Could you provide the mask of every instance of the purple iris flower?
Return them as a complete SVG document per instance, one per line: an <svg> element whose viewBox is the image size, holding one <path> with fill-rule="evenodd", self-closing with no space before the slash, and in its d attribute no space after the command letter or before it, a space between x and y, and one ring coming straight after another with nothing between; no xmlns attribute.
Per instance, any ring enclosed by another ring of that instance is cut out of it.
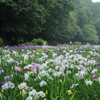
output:
<svg viewBox="0 0 100 100"><path fill-rule="evenodd" d="M99 64L96 65L99 66L100 66L100 62Z"/></svg>
<svg viewBox="0 0 100 100"><path fill-rule="evenodd" d="M72 84L71 88L70 86L71 90L74 86L78 86L80 84Z"/></svg>
<svg viewBox="0 0 100 100"><path fill-rule="evenodd" d="M97 53L96 49L95 52Z"/></svg>
<svg viewBox="0 0 100 100"><path fill-rule="evenodd" d="M4 73L4 70L1 70L2 73Z"/></svg>
<svg viewBox="0 0 100 100"><path fill-rule="evenodd" d="M16 45L15 48L18 48Z"/></svg>
<svg viewBox="0 0 100 100"><path fill-rule="evenodd" d="M63 50L60 50L60 52L63 52Z"/></svg>
<svg viewBox="0 0 100 100"><path fill-rule="evenodd" d="M10 76L5 76L4 78L5 80L10 78Z"/></svg>
<svg viewBox="0 0 100 100"><path fill-rule="evenodd" d="M0 85L1 86L5 83L1 82Z"/></svg>
<svg viewBox="0 0 100 100"><path fill-rule="evenodd" d="M3 70L3 68L0 68L0 70Z"/></svg>
<svg viewBox="0 0 100 100"><path fill-rule="evenodd" d="M87 55L87 58L90 58L90 55Z"/></svg>
<svg viewBox="0 0 100 100"><path fill-rule="evenodd" d="M33 88L34 87L29 87L28 85L29 90L32 90Z"/></svg>
<svg viewBox="0 0 100 100"><path fill-rule="evenodd" d="M50 52L48 51L43 52L47 54Z"/></svg>
<svg viewBox="0 0 100 100"><path fill-rule="evenodd" d="M5 81L5 83L9 83L8 84L12 82L8 81Z"/></svg>
<svg viewBox="0 0 100 100"><path fill-rule="evenodd" d="M40 81L43 82L43 80Z"/></svg>
<svg viewBox="0 0 100 100"><path fill-rule="evenodd" d="M0 76L2 72L3 74L4 72L3 68L0 68Z"/></svg>
<svg viewBox="0 0 100 100"><path fill-rule="evenodd" d="M6 67L9 67L9 65L6 65Z"/></svg>
<svg viewBox="0 0 100 100"><path fill-rule="evenodd" d="M19 62L14 60L11 62L13 62L17 64L19 64Z"/></svg>
<svg viewBox="0 0 100 100"><path fill-rule="evenodd" d="M60 52L58 55L62 55Z"/></svg>

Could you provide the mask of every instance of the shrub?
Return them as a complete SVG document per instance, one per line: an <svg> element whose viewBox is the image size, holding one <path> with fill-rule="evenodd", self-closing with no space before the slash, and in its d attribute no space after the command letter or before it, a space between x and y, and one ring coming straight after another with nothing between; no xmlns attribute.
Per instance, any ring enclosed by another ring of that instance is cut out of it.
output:
<svg viewBox="0 0 100 100"><path fill-rule="evenodd" d="M33 44L36 45L37 45L37 39L34 38L32 41Z"/></svg>
<svg viewBox="0 0 100 100"><path fill-rule="evenodd" d="M0 40L0 46L3 46L3 41L1 37Z"/></svg>
<svg viewBox="0 0 100 100"><path fill-rule="evenodd" d="M44 40L41 38L35 39L35 37L32 41L34 45L43 45ZM45 42L47 43L46 40Z"/></svg>
<svg viewBox="0 0 100 100"><path fill-rule="evenodd" d="M79 42L74 42L74 45L81 45L83 43Z"/></svg>
<svg viewBox="0 0 100 100"><path fill-rule="evenodd" d="M40 38L38 38L37 41L37 45L43 45L44 40Z"/></svg>

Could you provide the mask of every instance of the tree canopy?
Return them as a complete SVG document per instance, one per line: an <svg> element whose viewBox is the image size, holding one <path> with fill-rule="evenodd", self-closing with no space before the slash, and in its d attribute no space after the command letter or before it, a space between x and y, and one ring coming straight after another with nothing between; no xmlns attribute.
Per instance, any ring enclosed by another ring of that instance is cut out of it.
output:
<svg viewBox="0 0 100 100"><path fill-rule="evenodd" d="M86 42L95 43L100 43L100 8L100 3L94 3L90 0L25 0L24 2L21 0L0 0L0 37L3 39L4 43L12 45L18 44L18 41L21 37L24 41L28 40L30 41L34 38L41 38L48 41L50 43L48 44L57 43L68 43L71 39L74 43L74 41Z"/></svg>

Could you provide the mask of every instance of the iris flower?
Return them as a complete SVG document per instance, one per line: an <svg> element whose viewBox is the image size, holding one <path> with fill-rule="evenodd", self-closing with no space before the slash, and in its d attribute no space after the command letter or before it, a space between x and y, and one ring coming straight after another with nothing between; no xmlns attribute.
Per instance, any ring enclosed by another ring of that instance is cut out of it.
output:
<svg viewBox="0 0 100 100"><path fill-rule="evenodd" d="M71 88L70 86L71 90L74 86L78 86L80 84L72 84Z"/></svg>

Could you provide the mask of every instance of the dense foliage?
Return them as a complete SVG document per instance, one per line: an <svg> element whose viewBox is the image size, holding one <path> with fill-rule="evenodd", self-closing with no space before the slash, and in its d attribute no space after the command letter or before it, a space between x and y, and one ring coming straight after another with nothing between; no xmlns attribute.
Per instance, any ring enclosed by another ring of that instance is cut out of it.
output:
<svg viewBox="0 0 100 100"><path fill-rule="evenodd" d="M49 44L65 43L69 43L70 40L74 42L77 41L79 41L83 43L89 42L93 44L96 43L100 43L100 39L99 41L100 35L100 3L94 3L90 0L25 0L24 2L21 0L0 0L0 36L3 40L5 44L13 45L21 43L27 41L25 40L32 41L33 38L41 38L44 40L48 41Z"/></svg>
<svg viewBox="0 0 100 100"><path fill-rule="evenodd" d="M93 3L92 0L80 0L82 1L78 0L73 0L74 5L75 3L75 8L73 12L72 11L73 19L77 20L73 22L73 26L76 26L74 25L75 23L77 28L74 28L78 30L74 31L75 37L74 36L73 41L79 41L83 42L98 43L100 41L99 38L99 30L96 25L98 24L97 19L98 19L100 15L98 14L94 14L98 12L99 14L99 11L100 3ZM73 28L72 30L74 30Z"/></svg>

